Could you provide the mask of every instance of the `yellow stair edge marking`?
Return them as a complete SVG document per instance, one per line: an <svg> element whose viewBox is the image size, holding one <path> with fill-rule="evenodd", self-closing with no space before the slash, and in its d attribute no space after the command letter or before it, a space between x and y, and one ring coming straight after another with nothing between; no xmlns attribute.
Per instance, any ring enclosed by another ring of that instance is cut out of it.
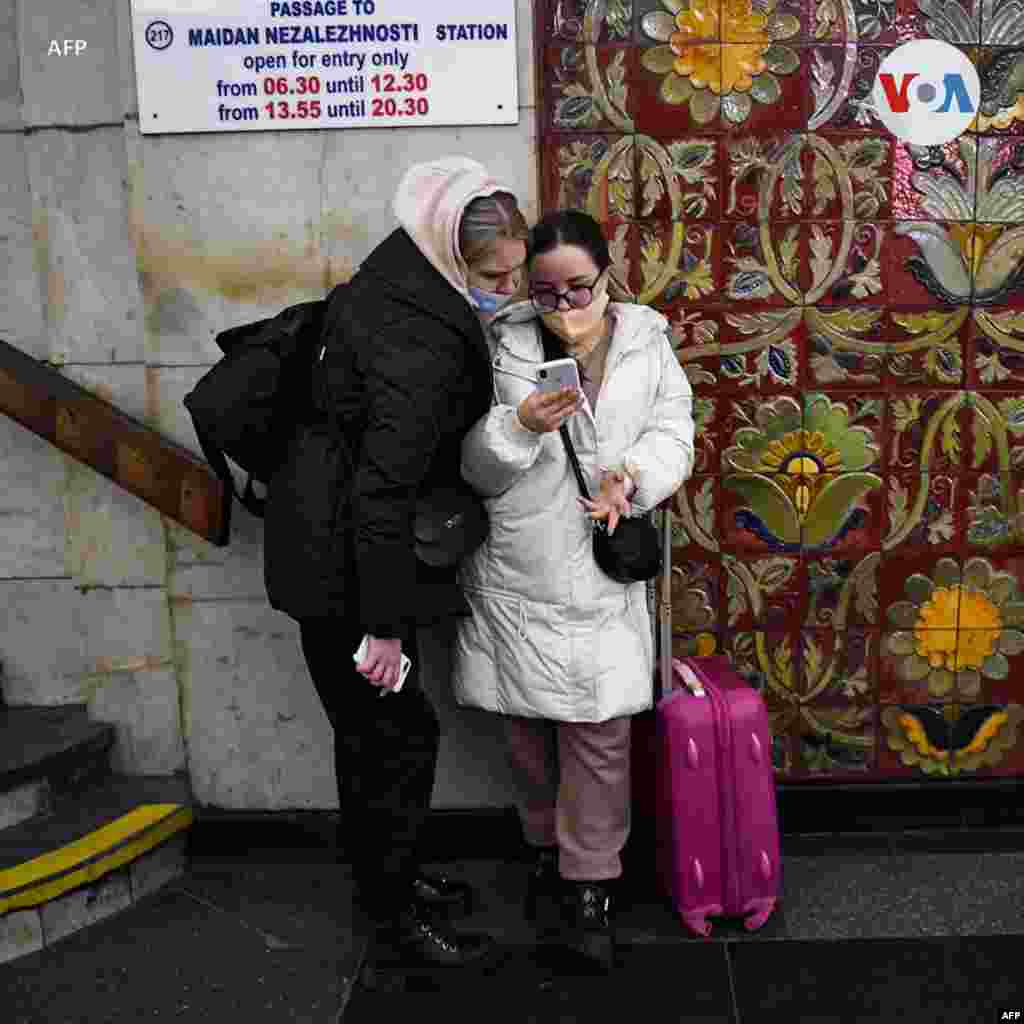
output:
<svg viewBox="0 0 1024 1024"><path fill-rule="evenodd" d="M191 808L175 804L142 805L109 824L56 850L0 872L0 913L37 906L70 890L93 881L141 856L175 834L188 828L194 820Z"/></svg>

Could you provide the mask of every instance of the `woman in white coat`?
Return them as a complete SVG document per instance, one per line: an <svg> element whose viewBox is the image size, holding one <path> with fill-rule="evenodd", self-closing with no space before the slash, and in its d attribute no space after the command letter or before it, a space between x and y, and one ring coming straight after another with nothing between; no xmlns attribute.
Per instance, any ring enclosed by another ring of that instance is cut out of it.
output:
<svg viewBox="0 0 1024 1024"><path fill-rule="evenodd" d="M645 583L619 584L599 570L592 553L593 520L605 519L612 531L622 515L647 513L682 486L693 466L692 391L670 345L666 318L645 306L608 302L609 249L598 224L586 214L566 210L544 217L531 232L528 256L530 300L507 307L491 323L495 394L491 411L474 426L463 443L462 474L487 500L492 525L487 542L461 566L461 585L474 615L459 620L453 683L457 702L504 715L510 751L532 795L520 809L525 839L538 852L528 891L527 915L534 920L540 908L564 902L573 916L572 945L587 958L610 968L613 945L609 883L622 874L620 854L629 833L629 717L651 706L654 654ZM547 396L536 390L536 366L545 359L541 333L545 328L581 371L582 394L567 389ZM558 431L565 421L594 500L584 503ZM549 771L551 744L557 744L558 772Z"/></svg>

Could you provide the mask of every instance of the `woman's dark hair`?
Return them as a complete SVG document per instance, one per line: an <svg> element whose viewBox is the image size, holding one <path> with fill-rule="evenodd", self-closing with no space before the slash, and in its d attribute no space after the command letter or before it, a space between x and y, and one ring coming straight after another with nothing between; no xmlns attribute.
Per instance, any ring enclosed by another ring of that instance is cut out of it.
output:
<svg viewBox="0 0 1024 1024"><path fill-rule="evenodd" d="M527 264L532 263L535 257L551 251L560 245L574 245L586 251L601 272L610 266L611 260L608 244L597 221L586 213L574 210L561 210L548 214L538 221L531 231L527 246Z"/></svg>

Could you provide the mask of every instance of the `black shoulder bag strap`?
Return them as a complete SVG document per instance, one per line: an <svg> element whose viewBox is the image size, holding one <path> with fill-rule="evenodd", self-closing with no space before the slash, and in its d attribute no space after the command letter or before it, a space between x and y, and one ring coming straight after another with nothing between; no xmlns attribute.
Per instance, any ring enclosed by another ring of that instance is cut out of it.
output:
<svg viewBox="0 0 1024 1024"><path fill-rule="evenodd" d="M579 488L584 499L590 500L590 493L576 453L569 434L567 424L563 423L559 430L570 464L576 477ZM539 318L537 324L543 348L545 361L567 358L566 354L559 344L557 339Z"/></svg>

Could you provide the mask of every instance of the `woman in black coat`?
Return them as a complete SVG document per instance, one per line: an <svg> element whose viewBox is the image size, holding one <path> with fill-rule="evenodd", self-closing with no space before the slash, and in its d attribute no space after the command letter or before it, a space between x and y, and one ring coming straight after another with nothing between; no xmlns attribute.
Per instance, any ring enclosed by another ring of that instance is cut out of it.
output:
<svg viewBox="0 0 1024 1024"><path fill-rule="evenodd" d="M421 873L416 846L433 788L439 741L438 718L418 679L417 627L468 612L453 569L430 569L414 557L413 520L418 500L439 488L460 484L461 439L491 405L493 377L483 323L518 289L528 229L513 197L473 161L454 158L414 167L403 177L394 204L400 226L370 254L352 280L329 296L321 359L314 368L314 393L327 418L306 425L268 488L264 576L271 605L300 621L303 650L314 683L334 731L339 794L359 903L376 929L374 966L416 967L459 966L481 961L490 946L487 937L453 934L437 911L468 902L468 887ZM403 686L395 692L402 652L411 656L412 668ZM366 635L368 652L358 665L352 656ZM364 971L364 982L372 983L374 969Z"/></svg>

